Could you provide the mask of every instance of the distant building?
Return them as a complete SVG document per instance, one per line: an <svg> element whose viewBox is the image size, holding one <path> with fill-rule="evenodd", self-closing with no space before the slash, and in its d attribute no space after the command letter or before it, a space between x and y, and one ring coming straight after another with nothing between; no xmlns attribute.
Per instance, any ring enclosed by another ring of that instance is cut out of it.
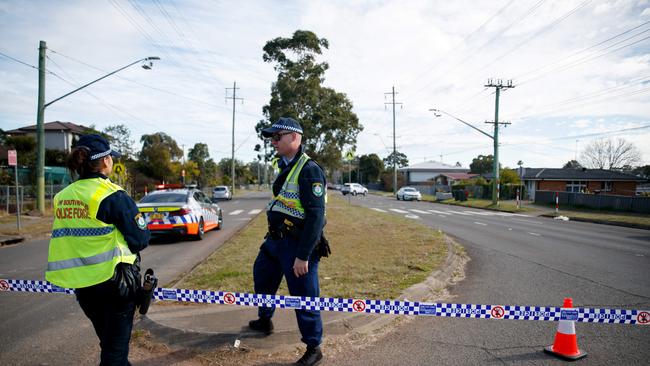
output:
<svg viewBox="0 0 650 366"><path fill-rule="evenodd" d="M407 185L426 185L447 186L451 186L457 181L463 179L470 179L476 176L475 174L469 174L470 169L459 166L455 166L433 161L420 163L411 165L407 167L399 168L398 170L404 173Z"/></svg>
<svg viewBox="0 0 650 366"><path fill-rule="evenodd" d="M564 169L546 168L522 168L520 176L526 187L526 191L530 200L534 200L536 191L548 191L581 192L587 193L632 196L636 194L638 184L646 182L646 179L631 174L608 170L598 169L589 169L585 168L579 169L568 168ZM519 173L520 169L514 169Z"/></svg>
<svg viewBox="0 0 650 366"><path fill-rule="evenodd" d="M86 133L90 128L70 122L53 121L53 122L44 123L45 149L54 149L69 152L72 146L78 137ZM36 140L36 125L24 127L4 132L10 136L15 136L26 135L33 136Z"/></svg>

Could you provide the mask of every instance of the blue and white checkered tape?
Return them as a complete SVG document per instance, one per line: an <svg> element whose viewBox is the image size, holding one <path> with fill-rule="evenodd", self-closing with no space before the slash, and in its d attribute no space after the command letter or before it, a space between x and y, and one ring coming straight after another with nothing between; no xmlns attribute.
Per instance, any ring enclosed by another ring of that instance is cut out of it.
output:
<svg viewBox="0 0 650 366"><path fill-rule="evenodd" d="M156 288L153 296L156 300L261 307L275 307L280 308L378 314L407 315L493 319L546 321L556 322L563 320L592 323L636 324L641 325L650 324L650 310L545 307L533 306L469 304L413 302L409 301L308 297L243 293L220 291L162 288ZM45 281L6 279L0 279L0 292L12 291L23 292L58 293L74 294L74 289L62 288Z"/></svg>

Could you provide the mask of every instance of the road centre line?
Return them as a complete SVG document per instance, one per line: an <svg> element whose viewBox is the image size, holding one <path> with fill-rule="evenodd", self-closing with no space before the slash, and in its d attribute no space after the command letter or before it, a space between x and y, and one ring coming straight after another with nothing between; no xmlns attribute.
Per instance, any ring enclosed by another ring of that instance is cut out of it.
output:
<svg viewBox="0 0 650 366"><path fill-rule="evenodd" d="M229 213L229 215L237 215L243 212L243 210L239 209L241 210L236 210Z"/></svg>
<svg viewBox="0 0 650 366"><path fill-rule="evenodd" d="M408 214L409 212L404 210L391 208L388 210L395 212L404 214Z"/></svg>

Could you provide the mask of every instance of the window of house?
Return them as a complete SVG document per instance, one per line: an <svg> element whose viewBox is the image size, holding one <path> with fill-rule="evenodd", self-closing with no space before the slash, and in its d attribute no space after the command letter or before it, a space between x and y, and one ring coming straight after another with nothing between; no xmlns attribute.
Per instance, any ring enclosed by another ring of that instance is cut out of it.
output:
<svg viewBox="0 0 650 366"><path fill-rule="evenodd" d="M601 190L607 192L612 191L612 181L605 181L601 182Z"/></svg>
<svg viewBox="0 0 650 366"><path fill-rule="evenodd" d="M566 190L568 192L575 192L577 193L582 192L586 190L586 181L567 181Z"/></svg>

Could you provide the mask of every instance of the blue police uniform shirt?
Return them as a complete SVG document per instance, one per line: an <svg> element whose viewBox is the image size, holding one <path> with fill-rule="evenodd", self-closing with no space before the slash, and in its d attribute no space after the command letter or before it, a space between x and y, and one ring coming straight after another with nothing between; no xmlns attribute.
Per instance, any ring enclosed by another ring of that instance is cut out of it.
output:
<svg viewBox="0 0 650 366"><path fill-rule="evenodd" d="M141 229L137 223L137 219L140 212L133 199L124 191L117 191L108 196L99 204L97 215L97 219L107 224L112 224L121 232L125 239L131 252L136 253L146 248L150 239L150 232L147 228ZM96 178L109 179L101 173L92 173L79 178L82 179Z"/></svg>
<svg viewBox="0 0 650 366"><path fill-rule="evenodd" d="M300 202L305 211L305 218L302 222L302 233L299 241L296 257L305 261L309 259L316 245L320 240L325 222L325 199L326 181L324 173L320 166L314 161L310 159L302 169L298 178ZM303 152L302 145L293 160L287 163L286 159L282 158L279 163L280 172L273 184L273 194L277 196L289 173ZM270 225L277 228L281 225L286 215L278 212L269 211L267 214ZM321 191L320 197L314 193L314 183L320 184Z"/></svg>

